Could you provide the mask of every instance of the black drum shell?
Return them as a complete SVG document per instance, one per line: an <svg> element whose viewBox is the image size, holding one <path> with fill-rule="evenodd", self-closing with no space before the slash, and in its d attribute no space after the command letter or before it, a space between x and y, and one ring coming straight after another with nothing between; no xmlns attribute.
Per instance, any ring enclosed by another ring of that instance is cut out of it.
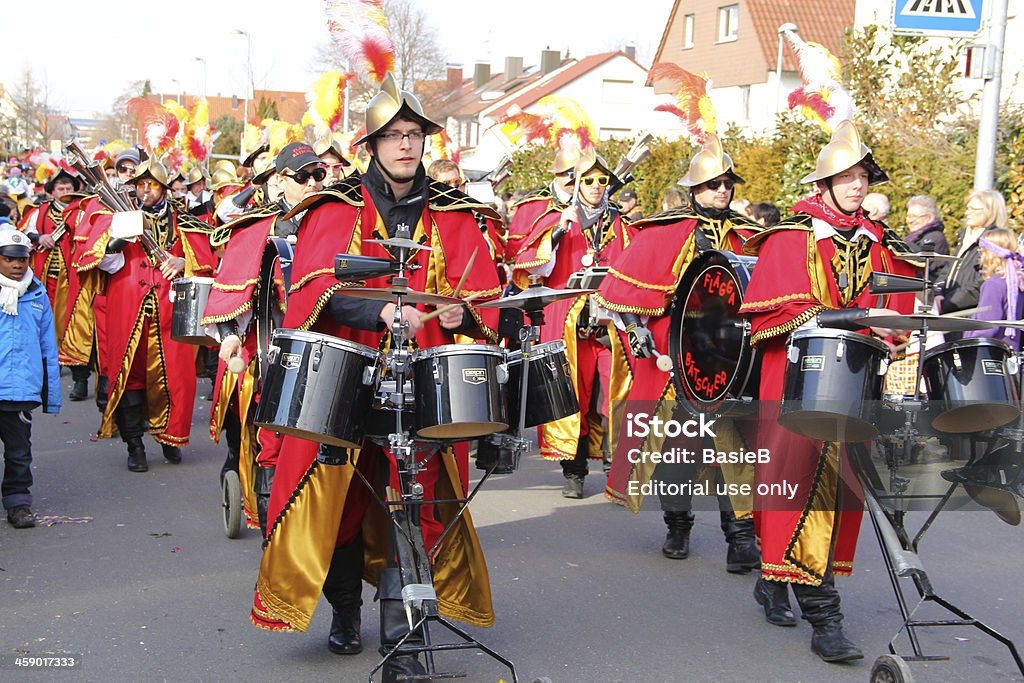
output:
<svg viewBox="0 0 1024 683"><path fill-rule="evenodd" d="M874 417L882 394L883 369L887 367L888 349L884 344L863 334L828 328L797 330L790 338L779 422L790 431L813 439L844 442L866 441L880 434Z"/></svg>
<svg viewBox="0 0 1024 683"><path fill-rule="evenodd" d="M499 347L488 345L462 344L449 344L418 351L413 356L411 370L416 398L416 432L421 438L432 439L459 440L476 438L502 431L509 426L505 384L499 380L499 366L504 365L504 351Z"/></svg>
<svg viewBox="0 0 1024 683"><path fill-rule="evenodd" d="M1014 355L1010 346L999 340L987 338L969 338L943 344L927 350L924 355L923 373L935 417L931 424L937 431L949 433L973 433L1001 427L1020 416L1018 392L1013 373L1007 368L1007 361ZM955 357L960 358L960 368L956 367Z"/></svg>
<svg viewBox="0 0 1024 683"><path fill-rule="evenodd" d="M194 277L192 278L178 278L171 282L172 304L171 339L181 343L216 346L217 342L207 334L201 322L211 291L213 282L213 278Z"/></svg>
<svg viewBox="0 0 1024 683"><path fill-rule="evenodd" d="M579 405L563 340L557 340L533 346L531 350L530 373L527 389L525 427L534 427L568 417L579 412ZM508 372L508 414L512 428L518 428L522 370L522 358L519 352L509 353Z"/></svg>
<svg viewBox="0 0 1024 683"><path fill-rule="evenodd" d="M669 345L668 352L673 362L672 381L683 408L695 413L725 413L737 408L737 401L756 399L759 395L761 355L751 346L749 325L738 312L757 259L719 250L707 250L696 257L680 279L670 310ZM694 370L702 375L715 376L724 371L730 375L722 386L703 393L696 384L704 380L694 378ZM691 295L715 305L714 310L686 311ZM699 288L705 277L717 278L715 287L725 287L717 295L709 289L702 298ZM697 368L686 359L694 360L705 368ZM717 363L708 366L711 359L717 359Z"/></svg>
<svg viewBox="0 0 1024 683"><path fill-rule="evenodd" d="M352 342L321 334L280 328L274 332L269 364L255 418L257 426L288 435L337 446L357 448L362 444L376 387L364 383L364 374L381 361L380 354L374 349Z"/></svg>

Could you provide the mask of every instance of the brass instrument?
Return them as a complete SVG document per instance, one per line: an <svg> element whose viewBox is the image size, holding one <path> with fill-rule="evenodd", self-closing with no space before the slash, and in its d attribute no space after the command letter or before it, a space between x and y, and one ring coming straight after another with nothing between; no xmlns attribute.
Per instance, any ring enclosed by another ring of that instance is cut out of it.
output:
<svg viewBox="0 0 1024 683"><path fill-rule="evenodd" d="M116 213L139 212L142 219L142 230L138 240L148 256L157 264L163 263L170 257L153 234L150 224L150 219L140 208L134 196L123 189L115 189L110 183L101 165L90 161L85 153L75 141L66 143L66 148L69 153L69 163L81 177L90 190L96 193L102 205ZM67 228L62 226L61 237ZM61 238L55 235L54 240Z"/></svg>

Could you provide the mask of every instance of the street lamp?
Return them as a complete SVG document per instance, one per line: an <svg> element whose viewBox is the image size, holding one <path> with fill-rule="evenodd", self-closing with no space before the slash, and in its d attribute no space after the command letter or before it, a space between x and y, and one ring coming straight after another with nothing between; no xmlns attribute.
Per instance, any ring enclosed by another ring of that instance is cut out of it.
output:
<svg viewBox="0 0 1024 683"><path fill-rule="evenodd" d="M169 80L177 86L176 91L176 101L180 107L182 105L181 101L182 99L183 89L181 83L178 79L173 78Z"/></svg>
<svg viewBox="0 0 1024 683"><path fill-rule="evenodd" d="M775 110L776 115L779 113L782 90L782 69L784 42L784 37L787 32L798 33L798 27L792 23L784 23L778 29L779 40L778 45L777 64L776 71L777 85L776 89Z"/></svg>
<svg viewBox="0 0 1024 683"><path fill-rule="evenodd" d="M194 60L202 63L203 67L204 80L203 81L203 98L205 99L207 96L207 62L205 58L200 57L196 56Z"/></svg>
<svg viewBox="0 0 1024 683"><path fill-rule="evenodd" d="M247 43L247 64L244 114L242 130L244 140L244 129L248 122L248 109L250 96L251 82L251 35L247 32L236 28L233 32L237 35L242 35L246 37ZM249 151L242 149L243 153Z"/></svg>

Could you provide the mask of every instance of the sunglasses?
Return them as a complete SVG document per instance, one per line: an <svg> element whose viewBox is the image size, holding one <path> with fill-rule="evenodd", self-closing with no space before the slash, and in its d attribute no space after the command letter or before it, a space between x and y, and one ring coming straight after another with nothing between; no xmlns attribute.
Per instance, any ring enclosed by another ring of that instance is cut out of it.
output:
<svg viewBox="0 0 1024 683"><path fill-rule="evenodd" d="M716 179L707 181L705 184L710 190L717 190L720 186L724 185L726 190L732 190L735 185L735 181L727 178L728 179Z"/></svg>
<svg viewBox="0 0 1024 683"><path fill-rule="evenodd" d="M131 166L118 166L115 170L119 173L134 173L137 167Z"/></svg>
<svg viewBox="0 0 1024 683"><path fill-rule="evenodd" d="M154 180L146 179L136 181L135 185L140 188L144 190L156 190L162 188L161 184Z"/></svg>
<svg viewBox="0 0 1024 683"><path fill-rule="evenodd" d="M321 182L326 178L327 172L325 168L318 167L312 171L299 171L292 174L281 174L288 178L301 185L306 184L310 178L317 182Z"/></svg>
<svg viewBox="0 0 1024 683"><path fill-rule="evenodd" d="M610 180L609 176L588 176L581 179L582 184L589 187L594 185L595 183L603 188L608 185Z"/></svg>

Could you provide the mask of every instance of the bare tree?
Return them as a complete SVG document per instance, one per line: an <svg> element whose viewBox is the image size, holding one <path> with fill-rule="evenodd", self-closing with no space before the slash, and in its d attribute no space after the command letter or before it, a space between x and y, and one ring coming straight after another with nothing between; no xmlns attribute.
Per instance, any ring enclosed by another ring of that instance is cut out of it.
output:
<svg viewBox="0 0 1024 683"><path fill-rule="evenodd" d="M132 138L134 131L134 125L127 115L126 107L129 99L143 95L149 81L137 80L127 84L122 92L112 103L110 112L104 116L100 125L97 130L97 136L101 139L107 140L122 139L130 143L136 141Z"/></svg>
<svg viewBox="0 0 1024 683"><path fill-rule="evenodd" d="M10 94L17 110L15 121L15 140L24 147L33 147L45 143L48 125L48 100L49 88L44 77L42 84L37 80L30 67L25 67L18 82L17 88Z"/></svg>

